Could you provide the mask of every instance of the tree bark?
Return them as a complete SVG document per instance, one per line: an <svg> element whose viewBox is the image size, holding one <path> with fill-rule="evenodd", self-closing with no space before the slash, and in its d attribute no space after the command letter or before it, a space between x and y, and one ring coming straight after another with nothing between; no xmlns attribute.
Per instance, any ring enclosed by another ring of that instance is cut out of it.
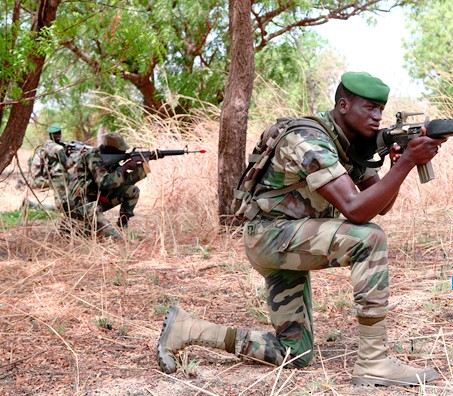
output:
<svg viewBox="0 0 453 396"><path fill-rule="evenodd" d="M219 201L218 205L220 224L230 224L233 214L230 207L233 197L234 190L245 167L245 157L248 114L254 79L254 54L251 17L252 0L229 0L229 27L231 40L230 55L231 63L225 92L225 96L221 111L218 150L218 195Z"/></svg>
<svg viewBox="0 0 453 396"><path fill-rule="evenodd" d="M18 77L19 85L22 92L21 99L12 105L4 131L0 138L0 175L11 162L22 143L33 109L37 90L45 59L45 55L39 55L36 51L29 55L29 62L35 65L34 69L26 75ZM39 34L42 28L49 26L56 19L56 12L61 0L41 0L36 13L33 17L31 31Z"/></svg>

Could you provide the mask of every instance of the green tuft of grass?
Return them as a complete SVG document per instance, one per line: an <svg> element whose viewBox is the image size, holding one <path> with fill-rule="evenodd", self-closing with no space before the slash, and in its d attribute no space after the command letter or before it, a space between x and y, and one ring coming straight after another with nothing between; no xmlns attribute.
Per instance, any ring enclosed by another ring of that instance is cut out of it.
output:
<svg viewBox="0 0 453 396"><path fill-rule="evenodd" d="M341 337L342 331L339 329L329 329L326 336L326 341L329 342L333 342L337 340L337 339Z"/></svg>
<svg viewBox="0 0 453 396"><path fill-rule="evenodd" d="M154 285L158 286L160 284L160 280L158 274L156 273L150 273L148 276L148 280Z"/></svg>
<svg viewBox="0 0 453 396"><path fill-rule="evenodd" d="M19 225L23 220L23 215L25 213L21 210L13 210L15 211L4 212L0 212L0 226L5 229L8 229ZM57 216L57 214L52 212L46 213L46 211L38 209L29 209L27 213L27 218L30 220L45 220L49 219L49 215L50 213L51 219L55 219Z"/></svg>
<svg viewBox="0 0 453 396"><path fill-rule="evenodd" d="M55 323L52 327L52 328L55 332L56 333L60 335L64 335L65 334L67 330L66 330L65 326L59 323Z"/></svg>
<svg viewBox="0 0 453 396"><path fill-rule="evenodd" d="M182 350L179 354L178 358L180 358L175 361L176 364L185 375L191 378L197 377L196 376L196 375L198 368L202 363L202 360L190 359L188 353Z"/></svg>
<svg viewBox="0 0 453 396"><path fill-rule="evenodd" d="M113 327L111 323L110 324L110 319L106 317L98 317L96 321L96 326L100 328L108 330L112 330Z"/></svg>
<svg viewBox="0 0 453 396"><path fill-rule="evenodd" d="M125 325L120 325L118 328L118 336L123 337L127 336L128 332L129 332L129 328Z"/></svg>

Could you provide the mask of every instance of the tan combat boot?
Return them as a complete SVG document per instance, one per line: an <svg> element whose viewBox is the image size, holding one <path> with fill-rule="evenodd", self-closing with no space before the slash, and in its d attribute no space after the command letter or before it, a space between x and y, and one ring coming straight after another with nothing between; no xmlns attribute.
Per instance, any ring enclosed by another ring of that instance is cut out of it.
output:
<svg viewBox="0 0 453 396"><path fill-rule="evenodd" d="M165 319L160 337L157 344L157 356L159 365L162 371L168 374L176 372L176 366L174 353L189 345L201 345L224 350L233 353L235 352L235 347L236 329L225 326L212 323L205 320L193 318L190 314L172 305L168 311Z"/></svg>
<svg viewBox="0 0 453 396"><path fill-rule="evenodd" d="M360 338L359 343L358 358L355 364L353 372L352 381L353 385L379 385L388 386L393 385L406 386L423 384L439 378L437 372L430 368L416 368L405 364L394 356L389 354L389 348L387 342L386 320L385 319L371 326L359 324L359 332Z"/></svg>

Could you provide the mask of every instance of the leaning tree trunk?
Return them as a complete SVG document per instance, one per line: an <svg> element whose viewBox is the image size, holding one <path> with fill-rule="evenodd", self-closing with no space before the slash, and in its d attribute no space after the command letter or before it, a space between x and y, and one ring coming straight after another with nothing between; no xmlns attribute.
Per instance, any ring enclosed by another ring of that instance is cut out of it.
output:
<svg viewBox="0 0 453 396"><path fill-rule="evenodd" d="M19 85L22 92L22 97L17 102L12 105L4 131L0 138L0 175L11 162L15 154L22 144L23 140L34 106L34 100L45 60L45 55L40 55L35 50L29 57L28 61L35 66L28 74L18 77ZM31 31L39 34L43 27L48 27L56 19L56 12L61 0L41 0L36 13L33 18Z"/></svg>
<svg viewBox="0 0 453 396"><path fill-rule="evenodd" d="M248 114L254 79L254 52L251 19L251 0L230 0L229 7L229 27L231 40L230 53L231 62L220 119L219 141L218 148L218 176L219 214L221 224L228 224L232 214L230 207L233 197L233 193L245 166L246 139Z"/></svg>

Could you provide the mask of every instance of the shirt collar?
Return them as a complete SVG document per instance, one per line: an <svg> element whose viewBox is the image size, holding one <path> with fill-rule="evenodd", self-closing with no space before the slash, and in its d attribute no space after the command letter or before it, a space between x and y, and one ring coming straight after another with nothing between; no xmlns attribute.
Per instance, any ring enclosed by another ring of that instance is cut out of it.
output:
<svg viewBox="0 0 453 396"><path fill-rule="evenodd" d="M329 122L333 125L333 130L334 130L336 134L338 134L341 145L347 153L349 149L351 144L339 125L334 121L333 112L333 110L327 113L327 114Z"/></svg>

